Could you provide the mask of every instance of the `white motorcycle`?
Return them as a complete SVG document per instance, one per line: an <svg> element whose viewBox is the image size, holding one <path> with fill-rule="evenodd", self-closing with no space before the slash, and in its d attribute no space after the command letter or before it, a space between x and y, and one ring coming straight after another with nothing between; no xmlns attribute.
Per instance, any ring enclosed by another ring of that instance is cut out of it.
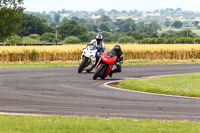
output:
<svg viewBox="0 0 200 133"><path fill-rule="evenodd" d="M91 72L94 67L95 67L96 61L97 50L96 46L92 45L88 45L88 47L87 45L85 49L84 47L81 57L81 61L80 65L78 69L78 73L80 73L85 69L88 73Z"/></svg>

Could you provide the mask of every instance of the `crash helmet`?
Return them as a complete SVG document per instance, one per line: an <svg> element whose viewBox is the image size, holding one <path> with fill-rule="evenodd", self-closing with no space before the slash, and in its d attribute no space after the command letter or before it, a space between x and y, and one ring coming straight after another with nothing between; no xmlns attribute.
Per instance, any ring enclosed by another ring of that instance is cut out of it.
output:
<svg viewBox="0 0 200 133"><path fill-rule="evenodd" d="M121 53L121 49L120 44L119 46L118 44L114 46L113 50L115 51L117 55L120 55Z"/></svg>
<svg viewBox="0 0 200 133"><path fill-rule="evenodd" d="M103 36L101 35L97 35L96 38L97 44L100 44L102 42L103 38Z"/></svg>

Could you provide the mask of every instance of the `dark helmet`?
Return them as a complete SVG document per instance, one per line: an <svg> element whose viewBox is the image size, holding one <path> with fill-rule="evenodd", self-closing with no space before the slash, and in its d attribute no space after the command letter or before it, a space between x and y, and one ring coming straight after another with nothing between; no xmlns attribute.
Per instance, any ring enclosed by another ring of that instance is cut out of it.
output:
<svg viewBox="0 0 200 133"><path fill-rule="evenodd" d="M101 35L97 35L96 38L97 43L100 44L102 42L103 38L103 36Z"/></svg>
<svg viewBox="0 0 200 133"><path fill-rule="evenodd" d="M115 45L114 48L113 48L117 55L120 55L121 53L121 49L120 45Z"/></svg>

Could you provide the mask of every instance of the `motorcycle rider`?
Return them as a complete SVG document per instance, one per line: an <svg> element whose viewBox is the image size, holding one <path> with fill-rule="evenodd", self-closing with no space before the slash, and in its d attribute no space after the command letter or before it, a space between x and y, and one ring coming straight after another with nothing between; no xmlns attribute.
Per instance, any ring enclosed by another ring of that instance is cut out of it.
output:
<svg viewBox="0 0 200 133"><path fill-rule="evenodd" d="M86 46L91 45L92 45L96 46L97 50L97 54L98 52L96 59L97 57L96 61L97 59L96 63L97 63L101 55L104 53L105 49L105 43L103 41L103 36L102 35L98 35L97 34L96 39L91 40L91 42Z"/></svg>
<svg viewBox="0 0 200 133"><path fill-rule="evenodd" d="M102 52L102 54L105 50L105 43L103 41L103 36L102 35L98 35L97 34L96 39L90 40L92 41L88 44L91 45L95 45L97 47L98 51L98 52Z"/></svg>
<svg viewBox="0 0 200 133"><path fill-rule="evenodd" d="M112 77L113 73L117 73L123 71L121 69L121 65L123 62L123 53L121 49L120 45L115 45L113 49L112 48L112 53L117 56L117 58L115 62L115 64L117 67L117 68L111 71L109 76Z"/></svg>

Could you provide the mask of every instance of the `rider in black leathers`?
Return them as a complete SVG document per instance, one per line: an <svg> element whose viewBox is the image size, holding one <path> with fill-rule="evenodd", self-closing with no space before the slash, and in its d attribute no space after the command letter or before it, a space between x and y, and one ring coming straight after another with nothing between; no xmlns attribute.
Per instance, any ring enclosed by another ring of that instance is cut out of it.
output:
<svg viewBox="0 0 200 133"><path fill-rule="evenodd" d="M115 45L113 49L112 50L113 53L117 55L117 60L116 58L115 64L117 67L117 68L111 71L109 76L110 76L111 78L113 73L117 73L123 71L121 69L121 65L123 62L123 53L121 49L120 45Z"/></svg>

